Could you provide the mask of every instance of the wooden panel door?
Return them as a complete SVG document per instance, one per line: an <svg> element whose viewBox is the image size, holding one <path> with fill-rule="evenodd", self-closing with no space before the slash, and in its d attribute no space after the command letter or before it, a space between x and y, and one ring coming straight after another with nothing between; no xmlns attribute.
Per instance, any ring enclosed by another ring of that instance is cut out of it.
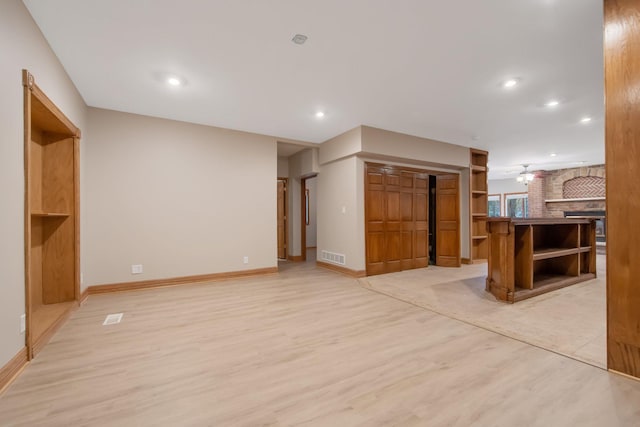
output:
<svg viewBox="0 0 640 427"><path fill-rule="evenodd" d="M286 205L286 181L279 179L277 182L277 255L279 259L287 259L286 230L286 216L287 212Z"/></svg>
<svg viewBox="0 0 640 427"><path fill-rule="evenodd" d="M414 249L414 263L413 268L421 268L429 266L429 174L415 174L414 191L414 241L413 245Z"/></svg>
<svg viewBox="0 0 640 427"><path fill-rule="evenodd" d="M410 172L403 171L400 175L400 216L401 220L400 243L400 262L401 270L411 269L415 268L415 217L414 182L415 174Z"/></svg>
<svg viewBox="0 0 640 427"><path fill-rule="evenodd" d="M447 174L436 176L436 265L448 267L458 267L461 265L460 260L460 237L459 206L459 175L455 174Z"/></svg>
<svg viewBox="0 0 640 427"><path fill-rule="evenodd" d="M366 267L368 276L428 266L429 261L428 238L428 208L429 174L411 170L387 166L367 164L365 175L365 216L366 248Z"/></svg>
<svg viewBox="0 0 640 427"><path fill-rule="evenodd" d="M402 210L401 205L402 201L401 180L402 172L392 169L385 169L384 179L385 181L385 187L384 192L386 205L384 222L385 246L385 273L401 271L402 267L401 261L402 255Z"/></svg>
<svg viewBox="0 0 640 427"><path fill-rule="evenodd" d="M384 175L384 169L380 167L367 166L365 176L365 203L366 251L366 269L368 275L385 274L385 235L384 230L385 208Z"/></svg>

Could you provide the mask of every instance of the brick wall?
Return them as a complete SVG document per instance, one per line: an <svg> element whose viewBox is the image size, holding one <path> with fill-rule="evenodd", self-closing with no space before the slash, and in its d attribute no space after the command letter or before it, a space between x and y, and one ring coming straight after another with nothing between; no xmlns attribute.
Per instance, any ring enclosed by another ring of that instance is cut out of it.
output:
<svg viewBox="0 0 640 427"><path fill-rule="evenodd" d="M549 171L535 171L536 178L528 185L529 211L529 217L564 217L564 211L601 210L605 210L605 201L568 201L546 203L545 200L556 199L566 199L604 197L605 191L605 170L604 165L593 166Z"/></svg>

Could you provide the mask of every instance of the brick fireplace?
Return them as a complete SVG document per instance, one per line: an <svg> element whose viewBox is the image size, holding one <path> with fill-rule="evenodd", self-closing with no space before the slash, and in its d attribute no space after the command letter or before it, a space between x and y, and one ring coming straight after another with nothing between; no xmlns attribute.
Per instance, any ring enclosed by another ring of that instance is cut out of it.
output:
<svg viewBox="0 0 640 427"><path fill-rule="evenodd" d="M605 169L603 165L548 171L536 171L534 180L528 184L529 217L550 217L561 218L567 216L592 217L598 219L597 226L600 232L598 239L602 245L606 239L605 223L606 219L605 196Z"/></svg>

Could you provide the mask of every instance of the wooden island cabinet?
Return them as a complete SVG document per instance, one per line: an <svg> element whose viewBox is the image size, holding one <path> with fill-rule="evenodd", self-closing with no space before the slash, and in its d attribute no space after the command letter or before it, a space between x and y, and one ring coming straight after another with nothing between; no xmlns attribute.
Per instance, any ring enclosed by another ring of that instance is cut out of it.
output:
<svg viewBox="0 0 640 427"><path fill-rule="evenodd" d="M487 219L488 243L488 276L486 280L486 291L490 292L499 300L512 303L596 277L595 226L595 220L587 219L563 219L551 218L529 219L516 219L501 217Z"/></svg>

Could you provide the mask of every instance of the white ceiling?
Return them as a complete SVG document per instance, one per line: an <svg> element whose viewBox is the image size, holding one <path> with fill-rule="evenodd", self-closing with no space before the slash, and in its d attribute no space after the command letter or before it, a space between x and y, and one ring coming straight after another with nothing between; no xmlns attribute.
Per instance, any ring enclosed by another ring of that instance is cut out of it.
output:
<svg viewBox="0 0 640 427"><path fill-rule="evenodd" d="M516 175L522 163L532 163L531 169L574 167L581 162L593 164L604 162L602 0L224 0L25 0L26 5L87 103L92 106L242 130L319 143L361 124L489 150L492 179ZM171 72L187 80L182 88L169 87L161 78ZM519 78L522 84L508 91L499 84L509 77ZM309 36L305 45L296 45L290 41L297 32ZM562 101L554 110L543 106L551 97ZM583 115L594 118L588 125L578 123ZM327 113L322 120L314 116L318 109Z"/></svg>

